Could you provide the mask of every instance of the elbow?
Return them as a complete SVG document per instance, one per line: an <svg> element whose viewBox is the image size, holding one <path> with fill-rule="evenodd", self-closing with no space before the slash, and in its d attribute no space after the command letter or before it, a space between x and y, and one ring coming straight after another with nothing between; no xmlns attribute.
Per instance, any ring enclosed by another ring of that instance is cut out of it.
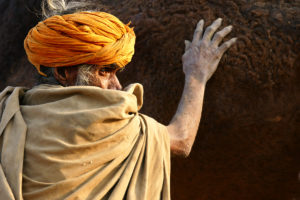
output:
<svg viewBox="0 0 300 200"><path fill-rule="evenodd" d="M191 150L187 150L183 149L176 154L176 155L180 157L185 158L189 157Z"/></svg>
<svg viewBox="0 0 300 200"><path fill-rule="evenodd" d="M178 131L178 128L171 125L170 125L167 127L169 132L170 138L170 144L171 154L175 156L178 156L186 158L189 156L192 148L194 139L193 139L187 131L183 130Z"/></svg>
<svg viewBox="0 0 300 200"><path fill-rule="evenodd" d="M192 147L192 145L190 145L189 140L183 139L182 140L172 141L171 142L171 151L172 155L178 156L186 158L190 155Z"/></svg>

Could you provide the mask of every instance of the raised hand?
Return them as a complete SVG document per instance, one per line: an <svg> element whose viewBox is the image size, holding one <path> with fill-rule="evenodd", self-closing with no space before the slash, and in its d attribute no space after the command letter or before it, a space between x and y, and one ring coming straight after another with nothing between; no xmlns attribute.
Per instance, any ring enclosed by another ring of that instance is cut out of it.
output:
<svg viewBox="0 0 300 200"><path fill-rule="evenodd" d="M228 26L215 34L216 30L221 26L222 19L217 19L213 24L208 27L203 34L203 29L204 21L200 20L195 31L192 42L185 41L186 47L185 52L182 58L183 64L183 69L186 76L184 90L177 110L170 123L167 127L170 137L170 145L172 154L179 155L188 156L195 140L201 116L203 103L204 94L206 83L216 70L219 62L223 54L231 45L235 43L236 38L231 39L221 45L220 44L225 36L232 31L232 26Z"/></svg>
<svg viewBox="0 0 300 200"><path fill-rule="evenodd" d="M221 18L217 18L205 31L203 35L204 20L200 20L197 25L193 38L192 42L188 41L185 41L185 52L182 57L183 65L183 70L187 78L192 77L204 83L208 81L216 70L220 60L225 52L230 46L236 42L237 38L233 38L225 42L221 46L220 44L225 36L231 32L233 26L228 26L216 33L215 33L217 29L221 26L222 20Z"/></svg>

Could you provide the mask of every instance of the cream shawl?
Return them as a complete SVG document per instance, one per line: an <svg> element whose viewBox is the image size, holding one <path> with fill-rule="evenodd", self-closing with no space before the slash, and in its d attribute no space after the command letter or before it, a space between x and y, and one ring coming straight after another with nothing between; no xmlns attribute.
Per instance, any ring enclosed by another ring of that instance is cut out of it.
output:
<svg viewBox="0 0 300 200"><path fill-rule="evenodd" d="M138 113L142 105L143 87L139 84L131 84L125 91L105 90L97 87L87 86L66 87L42 85L26 91L22 88L7 87L0 95L0 149L1 153L0 178L0 199L28 199L32 200L45 199L102 199L119 200L123 199L136 200L143 200L170 199L170 149L169 138L166 127L157 122L153 119Z"/></svg>

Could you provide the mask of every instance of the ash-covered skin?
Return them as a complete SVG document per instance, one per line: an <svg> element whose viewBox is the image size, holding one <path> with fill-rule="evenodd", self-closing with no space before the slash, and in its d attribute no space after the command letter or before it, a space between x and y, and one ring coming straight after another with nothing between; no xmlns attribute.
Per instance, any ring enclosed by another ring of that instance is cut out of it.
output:
<svg viewBox="0 0 300 200"><path fill-rule="evenodd" d="M222 17L224 26L231 24L234 28L231 34L239 38L236 44L225 53L216 72L207 84L202 117L197 138L190 157L184 160L174 158L172 164L172 196L176 199L230 200L235 199L251 200L255 199L259 200L272 199L276 200L289 199L296 199L300 197L298 176L300 167L299 158L299 102L300 97L299 38L298 24L300 13L298 1L260 1L256 0L198 1L129 0L117 1L105 0L102 9L116 15L124 22L131 21L137 36L136 52L133 60L119 76L123 85L134 82L141 82L145 89L143 112L165 123L169 122L176 110L184 84L184 76L182 69L181 57L184 52L184 40L191 39L195 27L199 19L205 18L205 27L218 17ZM28 30L38 22L36 12L40 7L40 1L25 1L26 5L20 4L18 0L3 1L0 6L2 23L0 32L3 37L1 41L0 68L0 85L2 89L7 85L25 85L29 87L34 84L32 77L37 73L27 61L22 44Z"/></svg>

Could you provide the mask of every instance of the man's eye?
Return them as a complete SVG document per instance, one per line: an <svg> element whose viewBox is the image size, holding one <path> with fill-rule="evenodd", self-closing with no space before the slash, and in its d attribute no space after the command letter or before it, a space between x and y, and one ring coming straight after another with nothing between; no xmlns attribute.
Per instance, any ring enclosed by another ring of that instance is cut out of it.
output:
<svg viewBox="0 0 300 200"><path fill-rule="evenodd" d="M100 69L101 72L106 73L112 72L114 69L109 67L104 67Z"/></svg>

